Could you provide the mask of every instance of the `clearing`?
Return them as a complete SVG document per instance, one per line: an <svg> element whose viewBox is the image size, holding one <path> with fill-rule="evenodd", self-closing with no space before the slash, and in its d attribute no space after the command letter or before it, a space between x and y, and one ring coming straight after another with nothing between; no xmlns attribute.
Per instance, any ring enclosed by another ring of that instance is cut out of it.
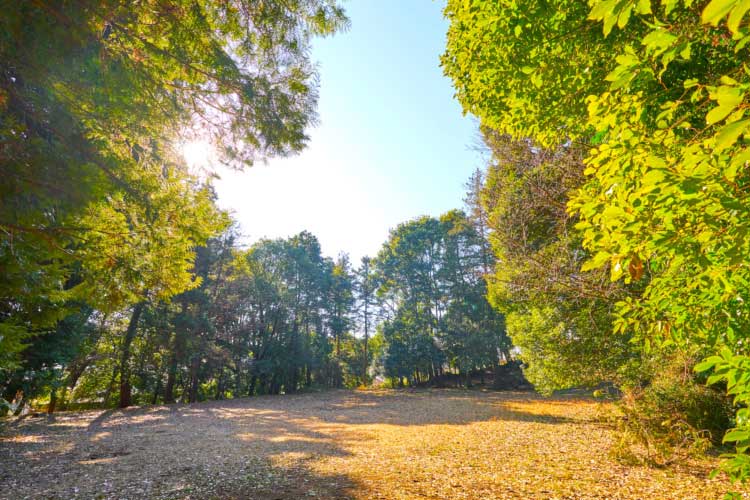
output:
<svg viewBox="0 0 750 500"><path fill-rule="evenodd" d="M723 480L706 478L716 462L704 461L663 469L624 465L611 457L611 447L617 443L617 433L600 418L612 409L606 403L570 398L543 398L530 393L508 393L450 390L388 391L343 391L220 401L188 405L159 406L32 417L6 424L0 435L0 498L91 498L134 499L138 498L295 499L302 498L361 499L710 499L719 498L729 485Z"/></svg>

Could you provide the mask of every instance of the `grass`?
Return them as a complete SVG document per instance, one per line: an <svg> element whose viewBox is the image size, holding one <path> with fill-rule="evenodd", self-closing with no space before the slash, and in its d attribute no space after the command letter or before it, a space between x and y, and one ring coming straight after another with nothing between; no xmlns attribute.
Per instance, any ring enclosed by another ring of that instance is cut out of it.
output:
<svg viewBox="0 0 750 500"><path fill-rule="evenodd" d="M301 498L362 499L717 499L729 486L723 478L708 479L716 459L695 460L678 466L658 469L618 462L611 452L617 441L617 433L604 422L611 409L607 403L564 397L548 399L528 393L499 393L455 390L383 391L344 391L129 409L60 414L53 418L35 417L7 424L0 439L0 498L136 498L297 499Z"/></svg>

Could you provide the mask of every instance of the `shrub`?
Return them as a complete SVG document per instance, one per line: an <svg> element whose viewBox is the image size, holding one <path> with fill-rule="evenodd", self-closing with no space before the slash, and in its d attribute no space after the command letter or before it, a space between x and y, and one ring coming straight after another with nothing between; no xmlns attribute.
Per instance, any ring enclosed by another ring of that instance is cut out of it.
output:
<svg viewBox="0 0 750 500"><path fill-rule="evenodd" d="M623 436L617 451L621 458L627 458L662 466L691 455L708 451L711 447L720 445L723 435L732 424L732 403L723 391L704 385L703 381L697 379L692 372L693 360L678 357L672 360L644 386L629 388L624 391L620 406L623 413L621 421Z"/></svg>

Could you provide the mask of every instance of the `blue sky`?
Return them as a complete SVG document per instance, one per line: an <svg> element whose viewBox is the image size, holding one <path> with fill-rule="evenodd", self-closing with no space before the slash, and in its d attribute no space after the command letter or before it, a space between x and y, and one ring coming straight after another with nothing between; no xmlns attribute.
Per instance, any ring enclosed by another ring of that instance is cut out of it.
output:
<svg viewBox="0 0 750 500"><path fill-rule="evenodd" d="M424 0L353 0L343 3L352 22L350 31L314 42L312 57L319 65L320 76L319 125L311 130L309 147L297 157L273 160L240 173L224 173L217 185L220 205L232 211L249 243L263 237L286 237L306 229L319 237L324 254L331 256L347 251L356 263L364 255L374 255L388 236L389 229L406 220L422 215L436 215L462 205L465 181L482 160L470 149L476 138L476 125L470 117L463 117L449 80L442 75L438 59L444 48L447 24L442 15L443 2Z"/></svg>

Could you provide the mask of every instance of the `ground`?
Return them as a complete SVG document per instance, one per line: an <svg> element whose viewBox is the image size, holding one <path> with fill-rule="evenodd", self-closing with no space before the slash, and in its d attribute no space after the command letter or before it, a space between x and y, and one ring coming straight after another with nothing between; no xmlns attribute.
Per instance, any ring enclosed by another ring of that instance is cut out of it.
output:
<svg viewBox="0 0 750 500"><path fill-rule="evenodd" d="M715 462L707 459L677 468L654 468L624 464L612 456L618 433L601 417L612 410L607 403L567 397L548 399L529 393L501 393L449 389L410 391L333 391L324 393L262 397L184 405L159 406L32 417L5 424L0 434L0 498L214 499L297 499L301 498L366 499L719 499L728 486L722 478L707 479Z"/></svg>

